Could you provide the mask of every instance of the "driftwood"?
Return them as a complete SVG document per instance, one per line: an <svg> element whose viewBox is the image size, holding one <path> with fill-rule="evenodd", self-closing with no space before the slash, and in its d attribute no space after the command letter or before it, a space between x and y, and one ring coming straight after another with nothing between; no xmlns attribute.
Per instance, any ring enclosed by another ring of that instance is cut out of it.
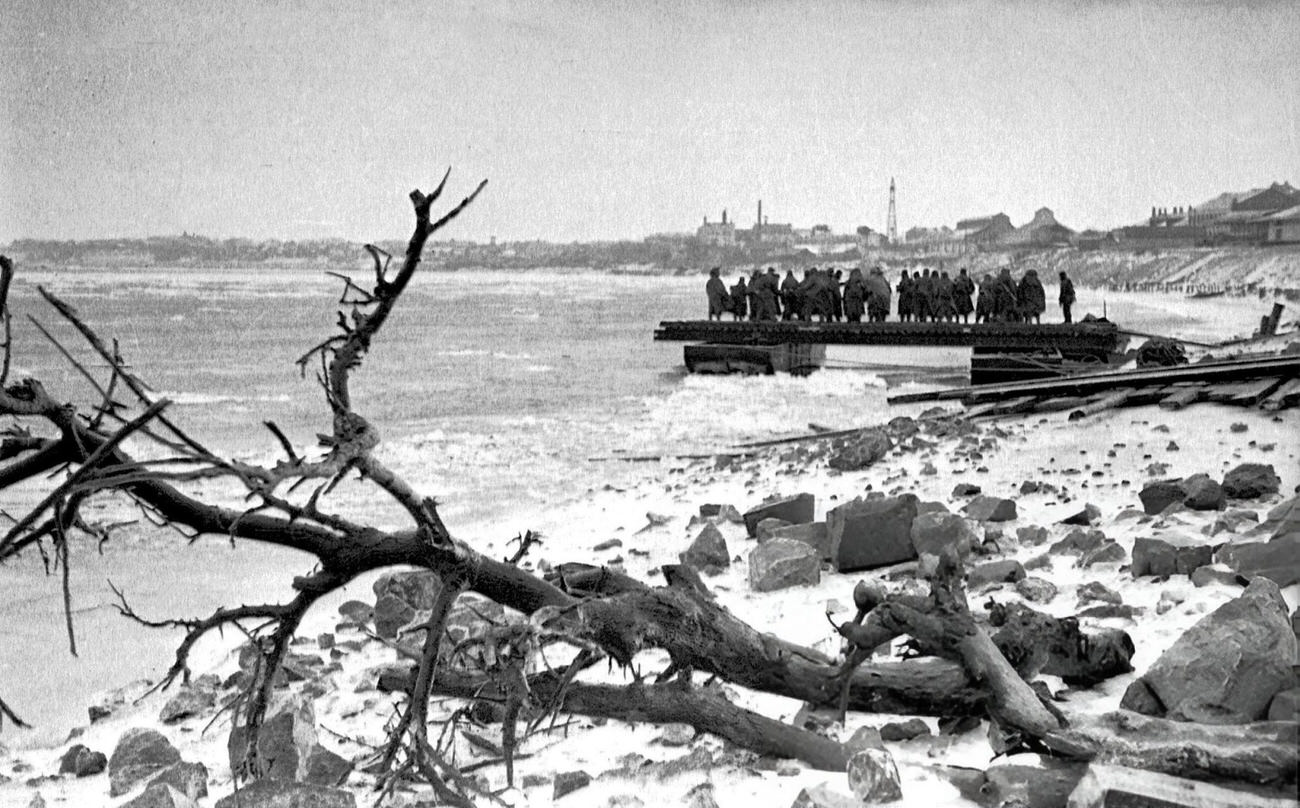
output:
<svg viewBox="0 0 1300 808"><path fill-rule="evenodd" d="M1134 396L1134 389L1126 388L1102 396L1070 412L1068 416L1069 421L1078 420L1093 414L1109 409L1124 406L1127 401Z"/></svg>
<svg viewBox="0 0 1300 808"><path fill-rule="evenodd" d="M1159 401L1158 406L1163 409L1175 411L1191 405L1201 400L1205 394L1205 385L1192 385L1190 386L1172 386L1164 390L1165 396Z"/></svg>
<svg viewBox="0 0 1300 808"><path fill-rule="evenodd" d="M1112 629L1090 634L1081 631L1077 619L1053 617L1016 603L1008 604L989 603L989 623L998 629L992 636L993 641L1024 677L1028 678L1039 672L1061 677L1067 684L1089 687L1108 678L1132 672L1130 661L1135 649L1131 638L1123 630Z"/></svg>
<svg viewBox="0 0 1300 808"><path fill-rule="evenodd" d="M1293 379L1287 381L1264 399L1260 404L1261 408L1268 411L1275 411L1291 407L1300 402L1300 379Z"/></svg>

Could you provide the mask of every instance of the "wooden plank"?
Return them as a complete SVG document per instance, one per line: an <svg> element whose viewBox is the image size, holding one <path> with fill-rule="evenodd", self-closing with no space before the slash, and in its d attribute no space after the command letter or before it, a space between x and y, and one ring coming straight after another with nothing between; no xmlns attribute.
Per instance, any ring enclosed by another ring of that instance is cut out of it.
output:
<svg viewBox="0 0 1300 808"><path fill-rule="evenodd" d="M1291 407L1300 402L1300 378L1294 378L1287 381L1280 387L1262 401L1260 405L1264 410L1275 411Z"/></svg>
<svg viewBox="0 0 1300 808"><path fill-rule="evenodd" d="M1247 406L1252 407L1256 406L1282 385L1285 379L1281 377L1276 377L1271 379L1260 379L1253 387L1247 389L1230 399L1229 403L1240 406Z"/></svg>
<svg viewBox="0 0 1300 808"><path fill-rule="evenodd" d="M940 346L964 346L1011 351L1059 350L1065 353L1104 356L1118 349L1121 338L1118 327L1112 323L1065 324L1003 323L948 323L896 322L866 323L779 321L663 321L654 332L655 341L676 341L747 345L769 345L783 343Z"/></svg>
<svg viewBox="0 0 1300 808"><path fill-rule="evenodd" d="M1133 396L1134 390L1130 388L1125 388L1103 396L1097 400L1082 406L1070 412L1066 420L1075 421L1100 412L1117 407L1124 406L1125 402Z"/></svg>
<svg viewBox="0 0 1300 808"><path fill-rule="evenodd" d="M967 413L966 418L977 417L981 415L988 417L1014 414L1031 411L1039 399L1035 396L1024 396L1016 399L994 402L992 407L984 410L975 415Z"/></svg>
<svg viewBox="0 0 1300 808"><path fill-rule="evenodd" d="M1160 387L1183 381L1211 383L1232 383L1259 377L1300 376L1300 356L1290 355L1260 360L1230 361L1145 370L1082 374L1059 379L1024 382L982 387L976 386L888 397L889 404L953 400L988 401L1003 398L1014 398L1031 394L1043 396L1056 395L1087 395L1112 390L1118 387Z"/></svg>
<svg viewBox="0 0 1300 808"><path fill-rule="evenodd" d="M1173 386L1162 391L1167 394L1158 402L1159 408L1167 410L1178 410L1195 403L1205 397L1206 385L1194 385L1192 386Z"/></svg>
<svg viewBox="0 0 1300 808"><path fill-rule="evenodd" d="M1068 808L1296 808L1296 800L1282 795L1271 796L1151 771L1120 766L1092 763L1069 798Z"/></svg>

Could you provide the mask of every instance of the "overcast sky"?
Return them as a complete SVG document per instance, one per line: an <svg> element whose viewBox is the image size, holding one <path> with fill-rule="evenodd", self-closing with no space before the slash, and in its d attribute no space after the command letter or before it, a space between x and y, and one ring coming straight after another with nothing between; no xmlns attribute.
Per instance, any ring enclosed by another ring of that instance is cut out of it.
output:
<svg viewBox="0 0 1300 808"><path fill-rule="evenodd" d="M445 235L463 238L590 240L690 230L725 207L742 227L752 224L760 197L770 221L885 229L889 177L897 178L899 230L1003 210L1018 224L1046 205L1073 228L1130 224L1157 206L1195 204L1218 193L1300 177L1300 2L682 2L315 2L236 0L193 2L8 0L1 35L0 243L23 237L85 238L194 232L215 236L376 239L402 236L410 224L407 191L432 186L448 165L456 198L487 177L489 189Z"/></svg>

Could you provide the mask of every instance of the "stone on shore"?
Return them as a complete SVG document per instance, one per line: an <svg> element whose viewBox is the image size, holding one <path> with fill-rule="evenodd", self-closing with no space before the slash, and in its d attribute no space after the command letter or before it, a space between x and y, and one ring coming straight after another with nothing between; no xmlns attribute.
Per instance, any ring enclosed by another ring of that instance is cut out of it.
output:
<svg viewBox="0 0 1300 808"><path fill-rule="evenodd" d="M680 561L701 571L724 568L730 566L730 556L726 542L720 530L710 522L698 534L686 551L679 554Z"/></svg>
<svg viewBox="0 0 1300 808"><path fill-rule="evenodd" d="M813 521L815 499L812 493L801 493L793 497L781 498L766 502L746 512L743 517L747 532L750 537L756 537L757 523L767 518L781 519L791 524L800 524Z"/></svg>
<svg viewBox="0 0 1300 808"><path fill-rule="evenodd" d="M1132 576L1136 578L1145 576L1164 577L1175 575L1189 575L1198 568L1212 563L1214 548L1192 537L1179 534L1165 534L1160 537L1137 537L1134 542L1131 569Z"/></svg>
<svg viewBox="0 0 1300 808"><path fill-rule="evenodd" d="M144 779L180 761L180 754L166 737L156 730L144 728L134 728L126 731L120 738L109 760L110 796L116 797L128 792Z"/></svg>
<svg viewBox="0 0 1300 808"><path fill-rule="evenodd" d="M1182 482L1182 486L1187 493L1183 501L1184 505L1190 509L1199 511L1222 510L1226 507L1226 496L1220 484L1204 473L1198 473L1186 478Z"/></svg>
<svg viewBox="0 0 1300 808"><path fill-rule="evenodd" d="M978 485L963 482L957 484L952 491L952 498L963 498L975 496L981 493L982 488Z"/></svg>
<svg viewBox="0 0 1300 808"><path fill-rule="evenodd" d="M805 787L799 792L790 808L862 808L862 802L854 798L832 789L829 784L824 782L815 786Z"/></svg>
<svg viewBox="0 0 1300 808"><path fill-rule="evenodd" d="M981 544L981 538L969 520L946 511L921 512L913 519L910 532L911 541L917 555L927 554L939 557L947 550L955 552L960 559L969 555L973 548Z"/></svg>
<svg viewBox="0 0 1300 808"><path fill-rule="evenodd" d="M328 787L282 780L263 779L246 784L234 793L217 801L215 808L356 808L356 797L349 791Z"/></svg>
<svg viewBox="0 0 1300 808"><path fill-rule="evenodd" d="M987 562L976 566L968 572L968 582L970 586L997 583L1014 583L1023 580L1026 576L1026 572L1023 566L1019 561L1012 559Z"/></svg>
<svg viewBox="0 0 1300 808"><path fill-rule="evenodd" d="M1227 497L1235 499L1254 499L1279 492L1280 480L1272 464L1244 463L1230 470L1224 477L1222 488Z"/></svg>
<svg viewBox="0 0 1300 808"><path fill-rule="evenodd" d="M1010 521L1017 518L1016 501L987 495L978 495L961 508L969 517L978 521L988 521L997 522Z"/></svg>
<svg viewBox="0 0 1300 808"><path fill-rule="evenodd" d="M592 778L586 771L576 770L577 771L562 772L556 774L553 784L552 800L559 800L567 795L585 787L591 783Z"/></svg>
<svg viewBox="0 0 1300 808"><path fill-rule="evenodd" d="M160 712L159 719L164 724L174 723L195 715L202 715L215 706L216 698L214 691L204 688L186 686L174 695L164 706Z"/></svg>
<svg viewBox="0 0 1300 808"><path fill-rule="evenodd" d="M854 471L869 467L886 455L893 446L891 439L882 429L867 429L839 443L828 461L829 468L841 471Z"/></svg>
<svg viewBox="0 0 1300 808"><path fill-rule="evenodd" d="M768 517L761 520L757 523L753 537L759 541L763 541L772 537L775 532L783 528L791 526L792 523L785 520L772 517Z"/></svg>
<svg viewBox="0 0 1300 808"><path fill-rule="evenodd" d="M1271 510L1263 523L1220 549L1217 560L1228 565L1235 571L1247 577L1262 576L1274 581L1280 586L1285 587L1300 581L1300 496L1286 501Z"/></svg>
<svg viewBox="0 0 1300 808"><path fill-rule="evenodd" d="M151 789L154 785L167 785L180 792L192 800L198 800L208 795L208 784L209 774L205 766L201 763L194 763L182 761L166 768L160 772L150 780L148 785Z"/></svg>
<svg viewBox="0 0 1300 808"><path fill-rule="evenodd" d="M396 597L410 605L415 610L430 610L441 587L438 576L430 570L415 570L384 573L378 578L372 586L377 599L387 595Z"/></svg>
<svg viewBox="0 0 1300 808"><path fill-rule="evenodd" d="M1101 517L1101 511L1099 507L1090 503L1086 503L1083 509L1061 520L1060 523L1070 525L1086 527L1090 526Z"/></svg>
<svg viewBox="0 0 1300 808"><path fill-rule="evenodd" d="M1121 702L1121 707L1150 715L1213 724L1242 723L1263 719L1275 694L1294 685L1292 666L1296 656L1296 640L1279 586L1265 578L1256 578L1241 595L1202 618L1157 659L1145 673L1130 685Z"/></svg>
<svg viewBox="0 0 1300 808"><path fill-rule="evenodd" d="M1107 539L1095 548L1085 551L1076 563L1077 567L1087 568L1102 563L1121 563L1127 559L1127 553L1117 542Z"/></svg>
<svg viewBox="0 0 1300 808"><path fill-rule="evenodd" d="M803 542L812 546L823 560L830 560L831 555L829 536L826 523L821 521L795 525L786 525L769 532L769 538L784 538Z"/></svg>
<svg viewBox="0 0 1300 808"><path fill-rule="evenodd" d="M749 581L751 589L757 592L768 592L800 585L817 585L820 581L821 557L817 550L806 543L790 539L773 538L761 543L751 551L749 558Z"/></svg>
<svg viewBox="0 0 1300 808"><path fill-rule="evenodd" d="M66 751L60 760L59 774L73 774L79 778L101 773L107 768L107 757L101 752L94 751L81 744L75 744Z"/></svg>
<svg viewBox="0 0 1300 808"><path fill-rule="evenodd" d="M392 639L396 637L399 629L415 618L416 611L408 602L394 595L384 594L379 597L374 606L373 616L376 635L386 639Z"/></svg>
<svg viewBox="0 0 1300 808"><path fill-rule="evenodd" d="M1108 541L1104 532L1098 529L1091 529L1087 530L1077 529L1072 531L1060 540L1050 545L1049 551L1055 555L1060 553L1082 555L1099 547Z"/></svg>
<svg viewBox="0 0 1300 808"><path fill-rule="evenodd" d="M1057 597L1058 589L1052 582L1042 578L1030 576L1016 582L1016 591L1025 599L1034 603L1045 604Z"/></svg>
<svg viewBox="0 0 1300 808"><path fill-rule="evenodd" d="M919 718L912 718L904 722L888 722L880 728L880 736L882 740L890 742L907 741L918 737L931 735L931 729L925 721Z"/></svg>
<svg viewBox="0 0 1300 808"><path fill-rule="evenodd" d="M273 780L288 780L317 785L332 786L340 784L352 769L349 762L319 744L312 701L303 695L285 699L264 722L258 736L257 753L264 768L263 778ZM235 726L228 737L229 764L232 772L237 770L244 752L246 727Z"/></svg>
<svg viewBox="0 0 1300 808"><path fill-rule="evenodd" d="M1179 479L1166 479L1152 482L1143 487L1138 496L1147 515L1155 515L1161 513L1172 505L1181 504L1188 494Z"/></svg>
<svg viewBox="0 0 1300 808"><path fill-rule="evenodd" d="M169 785L160 783L150 785L138 796L122 804L119 808L198 808L197 802L193 799Z"/></svg>
<svg viewBox="0 0 1300 808"><path fill-rule="evenodd" d="M850 759L847 766L848 785L855 796L864 804L887 802L902 799L902 793L899 774L893 758L887 750L867 749L856 753Z"/></svg>
<svg viewBox="0 0 1300 808"><path fill-rule="evenodd" d="M826 520L831 552L831 561L837 573L876 568L917 558L911 535L911 528L917 513L918 498L911 494L905 494L896 497L858 498L828 511Z"/></svg>
<svg viewBox="0 0 1300 808"><path fill-rule="evenodd" d="M1270 704L1266 720L1273 721L1295 721L1300 720L1300 687L1292 687L1277 693Z"/></svg>

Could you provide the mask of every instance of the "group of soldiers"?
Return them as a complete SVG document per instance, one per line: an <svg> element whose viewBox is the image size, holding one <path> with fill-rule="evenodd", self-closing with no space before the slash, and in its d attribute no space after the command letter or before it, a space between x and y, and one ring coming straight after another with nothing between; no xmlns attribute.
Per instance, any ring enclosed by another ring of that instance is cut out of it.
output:
<svg viewBox="0 0 1300 808"><path fill-rule="evenodd" d="M801 281L790 269L781 280L776 269L754 270L747 284L744 274L730 287L722 280L719 267L712 269L706 286L710 320L721 320L727 312L736 320L791 320L837 322L885 321L891 310L893 292L879 265L865 273L859 268L851 269L846 280L841 269L807 268ZM968 322L972 313L976 322L1040 322L1046 307L1046 294L1035 269L1028 269L1017 282L1006 266L996 275L986 273L977 285L964 268L952 279L946 271L923 269L913 273L903 270L897 284L897 313L900 321L935 322ZM1059 301L1066 324L1072 322L1071 307L1075 300L1074 286L1064 271L1060 273Z"/></svg>

